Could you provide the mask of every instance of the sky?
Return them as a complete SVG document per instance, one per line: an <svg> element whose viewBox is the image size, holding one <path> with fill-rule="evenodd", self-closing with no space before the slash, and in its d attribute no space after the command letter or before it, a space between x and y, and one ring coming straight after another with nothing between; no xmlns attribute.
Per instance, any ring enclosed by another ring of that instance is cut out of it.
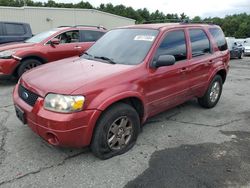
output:
<svg viewBox="0 0 250 188"><path fill-rule="evenodd" d="M241 13L245 12L250 14L250 0L154 0L156 1L150 0L84 0L82 1L87 1L96 7L102 3L106 4L111 2L113 5L117 5L122 4L126 6L130 6L136 9L143 8L147 8L151 13L158 9L159 10L166 14L169 13L175 13L179 14L184 13L192 18L195 16L199 16L203 18L211 16L212 17L218 16L219 17L223 17L226 15L237 13ZM81 0L53 0L57 2L72 3L77 3L81 1ZM40 0L43 2L47 0Z"/></svg>

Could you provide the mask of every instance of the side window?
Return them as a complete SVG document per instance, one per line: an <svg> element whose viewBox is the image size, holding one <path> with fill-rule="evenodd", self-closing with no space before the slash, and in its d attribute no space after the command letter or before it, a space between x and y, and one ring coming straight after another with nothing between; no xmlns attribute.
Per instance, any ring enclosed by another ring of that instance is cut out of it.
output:
<svg viewBox="0 0 250 188"><path fill-rule="evenodd" d="M9 35L15 35L13 36L18 35L24 35L26 33L25 30L24 26L21 24L15 24L9 23L5 23L4 26L5 26L6 34Z"/></svg>
<svg viewBox="0 0 250 188"><path fill-rule="evenodd" d="M81 31L82 33L82 42L94 42L98 40L104 33L105 32L94 31L88 30L84 30L86 31Z"/></svg>
<svg viewBox="0 0 250 188"><path fill-rule="evenodd" d="M176 61L179 61L187 59L187 49L186 44L185 35L184 31L180 30L181 31L175 31L168 33L162 42L157 50L154 60L157 60L160 55L172 55L175 57Z"/></svg>
<svg viewBox="0 0 250 188"><path fill-rule="evenodd" d="M68 31L61 34L54 38L56 38L60 40L60 44L71 43L75 43L79 42L79 31L77 30L73 31Z"/></svg>
<svg viewBox="0 0 250 188"><path fill-rule="evenodd" d="M214 38L220 51L224 51L228 49L227 43L223 32L221 29L217 28L210 28L209 31Z"/></svg>
<svg viewBox="0 0 250 188"><path fill-rule="evenodd" d="M192 49L192 56L194 57L204 55L210 53L211 53L210 42L205 32L201 29L191 29L189 30L191 43Z"/></svg>

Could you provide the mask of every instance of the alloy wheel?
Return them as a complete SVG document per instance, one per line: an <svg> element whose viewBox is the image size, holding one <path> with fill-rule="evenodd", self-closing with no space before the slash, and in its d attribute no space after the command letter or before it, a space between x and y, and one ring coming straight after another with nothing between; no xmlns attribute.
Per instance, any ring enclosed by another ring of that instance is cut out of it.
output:
<svg viewBox="0 0 250 188"><path fill-rule="evenodd" d="M216 102L216 101L218 98L219 97L221 88L219 82L218 83L217 81L213 83L210 94L210 100L212 103Z"/></svg>
<svg viewBox="0 0 250 188"><path fill-rule="evenodd" d="M129 119L128 117L124 116L117 118L112 124L109 129L107 137L108 146L113 150L119 150L127 146L132 137L133 132L132 123Z"/></svg>

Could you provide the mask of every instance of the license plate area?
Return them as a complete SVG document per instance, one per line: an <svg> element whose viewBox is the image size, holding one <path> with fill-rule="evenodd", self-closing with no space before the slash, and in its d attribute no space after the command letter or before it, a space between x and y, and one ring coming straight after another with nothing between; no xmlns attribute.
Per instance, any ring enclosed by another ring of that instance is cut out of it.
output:
<svg viewBox="0 0 250 188"><path fill-rule="evenodd" d="M24 111L17 106L15 106L16 115L19 120L24 124L26 124L27 123Z"/></svg>

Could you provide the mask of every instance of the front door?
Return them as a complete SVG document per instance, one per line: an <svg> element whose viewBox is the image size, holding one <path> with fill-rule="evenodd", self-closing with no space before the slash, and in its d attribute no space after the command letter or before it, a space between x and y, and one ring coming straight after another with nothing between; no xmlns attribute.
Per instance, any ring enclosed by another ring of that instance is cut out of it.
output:
<svg viewBox="0 0 250 188"><path fill-rule="evenodd" d="M47 48L48 57L48 61L54 61L70 57L74 56L78 56L80 54L79 51L79 31L77 30L72 30L74 31L69 31L62 33L59 35L54 38L56 38L60 40L60 43L57 45L51 45L49 41L48 43L45 47Z"/></svg>
<svg viewBox="0 0 250 188"><path fill-rule="evenodd" d="M176 58L176 63L170 66L160 67L156 69L150 69L149 74L148 86L147 97L146 95L148 110L148 115L151 116L167 109L171 107L181 103L187 99L189 87L187 77L186 77L188 69L187 50L187 43L184 30L174 30L176 31L171 31L166 34L156 52L153 61L157 61L158 57L161 55L172 55Z"/></svg>

